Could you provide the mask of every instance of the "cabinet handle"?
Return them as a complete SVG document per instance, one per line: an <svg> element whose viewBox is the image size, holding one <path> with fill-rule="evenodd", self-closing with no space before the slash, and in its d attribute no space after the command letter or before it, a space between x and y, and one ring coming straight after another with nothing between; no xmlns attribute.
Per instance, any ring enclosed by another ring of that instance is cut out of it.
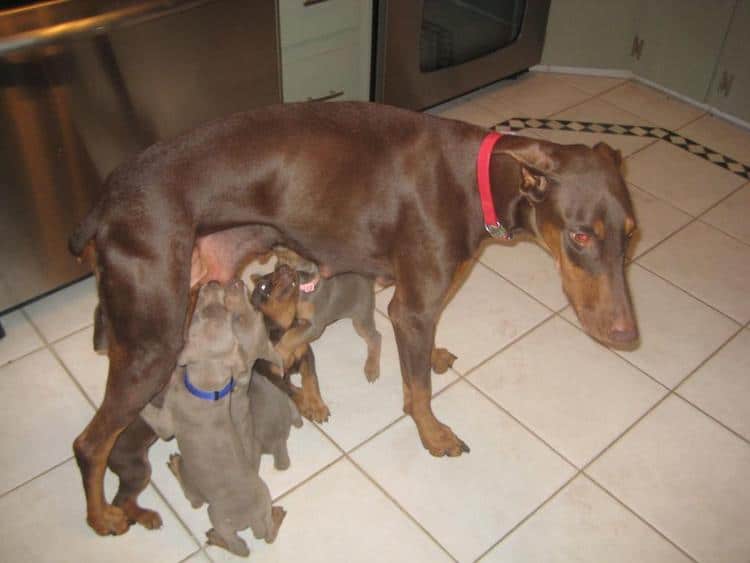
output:
<svg viewBox="0 0 750 563"><path fill-rule="evenodd" d="M303 5L305 7L310 6L328 1L329 0L304 0Z"/></svg>
<svg viewBox="0 0 750 563"><path fill-rule="evenodd" d="M734 77L734 75L729 73L725 70L722 74L719 84L718 88L718 92L723 94L726 98L730 94Z"/></svg>
<svg viewBox="0 0 750 563"><path fill-rule="evenodd" d="M316 98L308 97L306 101L325 101L333 99L341 96L345 93L343 89L339 91L330 91L329 94ZM321 0L324 1L326 0Z"/></svg>

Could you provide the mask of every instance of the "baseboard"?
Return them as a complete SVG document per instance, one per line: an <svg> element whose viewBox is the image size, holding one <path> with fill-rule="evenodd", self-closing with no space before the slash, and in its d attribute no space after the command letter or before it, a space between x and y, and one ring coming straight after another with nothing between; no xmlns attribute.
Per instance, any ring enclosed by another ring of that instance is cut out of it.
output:
<svg viewBox="0 0 750 563"><path fill-rule="evenodd" d="M663 92L679 100L694 106L710 114L720 118L740 127L745 129L750 130L750 122L741 119L735 116L726 113L706 103L698 101L683 94L674 91L648 79L642 77L635 74L631 70L615 69L607 69L584 67L574 67L551 65L540 65L533 66L530 70L541 72L551 72L565 74L572 74L607 77L629 79L635 80L643 84Z"/></svg>
<svg viewBox="0 0 750 563"><path fill-rule="evenodd" d="M618 69L608 69L588 67L576 67L552 65L544 65L540 64L529 68L533 71L561 73L562 74L574 74L618 78L629 79L634 77L632 72L628 70Z"/></svg>

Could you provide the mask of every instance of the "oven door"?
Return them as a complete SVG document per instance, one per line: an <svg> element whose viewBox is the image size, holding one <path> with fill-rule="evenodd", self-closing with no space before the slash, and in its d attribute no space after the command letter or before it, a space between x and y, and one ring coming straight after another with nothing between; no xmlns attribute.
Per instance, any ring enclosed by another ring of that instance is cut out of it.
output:
<svg viewBox="0 0 750 563"><path fill-rule="evenodd" d="M424 109L529 68L540 61L550 0L427 0L406 2L381 0L378 11L376 83L375 99L380 102L413 109Z"/></svg>

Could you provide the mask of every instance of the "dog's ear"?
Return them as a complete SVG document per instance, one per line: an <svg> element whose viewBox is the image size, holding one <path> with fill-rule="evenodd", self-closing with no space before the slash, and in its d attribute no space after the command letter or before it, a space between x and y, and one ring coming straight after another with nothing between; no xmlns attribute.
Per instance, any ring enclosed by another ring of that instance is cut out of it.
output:
<svg viewBox="0 0 750 563"><path fill-rule="evenodd" d="M200 347L194 344L194 338L192 344L190 339L188 339L178 358L177 365L186 365L197 361L200 357L201 352Z"/></svg>
<svg viewBox="0 0 750 563"><path fill-rule="evenodd" d="M544 173L525 164L521 164L521 169L522 181L520 187L521 192L532 204L541 202L547 197L549 181Z"/></svg>
<svg viewBox="0 0 750 563"><path fill-rule="evenodd" d="M604 142L598 142L593 148L594 151L608 159L613 162L615 166L619 169L622 164L622 155L620 151L612 148L611 146Z"/></svg>
<svg viewBox="0 0 750 563"><path fill-rule="evenodd" d="M521 176L520 193L533 204L541 202L547 197L550 183L549 175L555 168L555 161L540 141L522 137L510 137L511 142L507 148L501 148L495 152L511 156L520 166Z"/></svg>

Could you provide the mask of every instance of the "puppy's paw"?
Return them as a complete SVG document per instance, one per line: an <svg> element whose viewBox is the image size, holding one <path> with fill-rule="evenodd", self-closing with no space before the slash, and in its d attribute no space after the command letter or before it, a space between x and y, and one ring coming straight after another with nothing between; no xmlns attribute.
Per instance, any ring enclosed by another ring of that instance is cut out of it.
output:
<svg viewBox="0 0 750 563"><path fill-rule="evenodd" d="M206 533L208 545L214 545L222 548L238 556L245 557L249 556L250 551L245 541L235 534L234 537L226 538L222 537L213 527Z"/></svg>
<svg viewBox="0 0 750 563"><path fill-rule="evenodd" d="M292 398L300 414L304 417L312 421L320 423L327 421L330 415L330 410L320 396L312 393L306 393L302 390L293 394Z"/></svg>
<svg viewBox="0 0 750 563"><path fill-rule="evenodd" d="M364 371L367 381L371 383L375 382L380 376L379 362L371 362L370 362L369 358L365 366Z"/></svg>
<svg viewBox="0 0 750 563"><path fill-rule="evenodd" d="M266 543L273 543L277 536L280 527L286 515L286 511L280 506L273 506L271 510L271 518L273 523L273 527L265 539Z"/></svg>

